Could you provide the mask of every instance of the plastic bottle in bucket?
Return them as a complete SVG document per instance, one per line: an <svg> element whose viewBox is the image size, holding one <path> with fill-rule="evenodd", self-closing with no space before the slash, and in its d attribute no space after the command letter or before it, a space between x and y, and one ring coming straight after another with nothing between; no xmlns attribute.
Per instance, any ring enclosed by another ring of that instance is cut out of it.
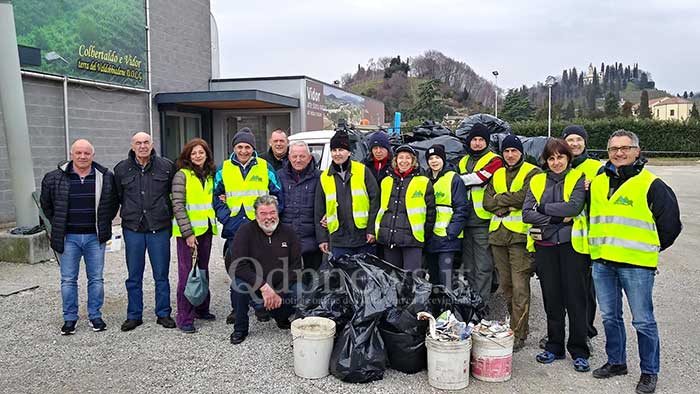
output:
<svg viewBox="0 0 700 394"><path fill-rule="evenodd" d="M325 377L329 374L329 366L335 333L335 322L329 319L321 317L306 317L306 318L294 320L291 324L291 332L293 340L294 364L295 374L300 377L310 379L317 379Z"/></svg>

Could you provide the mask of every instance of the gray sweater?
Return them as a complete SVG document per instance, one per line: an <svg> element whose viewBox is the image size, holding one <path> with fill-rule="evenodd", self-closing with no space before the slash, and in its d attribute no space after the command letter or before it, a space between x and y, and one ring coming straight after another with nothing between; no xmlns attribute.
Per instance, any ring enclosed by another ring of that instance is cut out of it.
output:
<svg viewBox="0 0 700 394"><path fill-rule="evenodd" d="M571 242L572 221L566 222L561 221L567 217L575 217L583 210L586 200L586 192L584 186L584 176L578 180L568 202L565 202L563 197L565 176L571 169L567 170L559 175L547 170L545 187L539 205L544 207L537 210L537 201L532 193L531 189L528 189L523 206L523 221L536 227L541 228L543 233L542 242L558 244Z"/></svg>

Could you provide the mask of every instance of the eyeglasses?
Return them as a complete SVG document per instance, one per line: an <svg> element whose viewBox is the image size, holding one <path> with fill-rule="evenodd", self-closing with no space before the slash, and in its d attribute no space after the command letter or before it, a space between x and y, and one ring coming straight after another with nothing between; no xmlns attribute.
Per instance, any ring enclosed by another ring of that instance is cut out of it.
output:
<svg viewBox="0 0 700 394"><path fill-rule="evenodd" d="M634 149L638 148L638 146L629 145L627 146L613 147L609 147L607 150L609 154L615 154L620 151L625 154L629 153Z"/></svg>

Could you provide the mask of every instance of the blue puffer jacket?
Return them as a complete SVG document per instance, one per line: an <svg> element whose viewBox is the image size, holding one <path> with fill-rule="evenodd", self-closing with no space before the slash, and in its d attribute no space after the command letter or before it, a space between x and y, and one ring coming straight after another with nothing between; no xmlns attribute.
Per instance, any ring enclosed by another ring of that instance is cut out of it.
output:
<svg viewBox="0 0 700 394"><path fill-rule="evenodd" d="M284 210L281 216L281 222L292 227L300 240L302 253L314 252L318 250L318 243L315 236L314 209L314 202L315 190L319 182L321 172L316 167L315 161L312 157L312 161L301 173L297 173L292 167L290 161L285 161L281 168L277 171L277 175L280 181L284 196Z"/></svg>
<svg viewBox="0 0 700 394"><path fill-rule="evenodd" d="M470 207L467 204L467 189L459 176L454 176L451 185L451 191L453 215L447 229L447 237L441 237L434 234L429 239L425 249L426 253L434 253L460 251L462 242L458 235L465 226ZM442 170L437 177L433 178L432 171L428 170L428 177L433 185L448 171L457 171L449 162Z"/></svg>
<svg viewBox="0 0 700 394"><path fill-rule="evenodd" d="M238 229L241 225L250 221L246 215L243 209L240 209L237 215L231 217L231 211L225 202L222 202L219 198L220 195L225 195L226 191L222 178L222 173L223 163L217 170L215 177L215 183L213 197L213 204L218 221L223 224L223 229L221 233L222 238L227 239L233 239ZM284 208L282 191L274 169L269 162L267 164L269 181L268 186L269 194L277 197L279 204L280 213ZM245 178L248 172L253 165L257 164L257 155L250 159L250 163L244 168L238 161L234 152L229 159L233 165L241 169L243 178Z"/></svg>

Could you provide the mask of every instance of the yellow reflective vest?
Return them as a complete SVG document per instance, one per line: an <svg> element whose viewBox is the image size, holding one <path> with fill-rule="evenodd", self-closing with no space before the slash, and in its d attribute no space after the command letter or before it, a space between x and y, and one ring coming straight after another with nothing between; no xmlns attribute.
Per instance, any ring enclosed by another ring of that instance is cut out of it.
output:
<svg viewBox="0 0 700 394"><path fill-rule="evenodd" d="M260 196L269 194L269 180L268 167L267 163L264 159L257 157L256 164L251 167L244 179L240 168L227 160L223 163L222 172L222 179L226 193L226 202L231 212L231 217L238 215L240 209L244 209L247 217L251 220L255 219L254 201Z"/></svg>
<svg viewBox="0 0 700 394"><path fill-rule="evenodd" d="M179 169L185 175L186 179L185 202L187 215L191 225L194 235L199 236L205 233L211 226L212 232L215 236L218 232L216 221L216 216L212 205L214 184L213 177L208 175L204 187L200 180L191 169ZM178 237L182 236L180 229L174 217L172 230L173 236Z"/></svg>
<svg viewBox="0 0 700 394"><path fill-rule="evenodd" d="M368 224L370 205L370 201L365 181L365 166L355 161L351 161L350 166L350 182L353 220L357 229L366 229ZM330 168L321 173L320 182L324 192L326 201L326 218L329 235L338 230L340 225L337 215L337 208L338 204L337 200L335 178L330 172ZM313 199L313 196L308 197Z"/></svg>
<svg viewBox="0 0 700 394"><path fill-rule="evenodd" d="M590 206L590 229L589 238L591 259L601 259L645 267L657 267L660 248L660 243L655 222L647 200L647 195L652 182L658 177L646 170L642 170L639 174L627 180L608 199L609 187L609 177L604 173L597 176L593 181L590 187L591 199Z"/></svg>
<svg viewBox="0 0 700 394"><path fill-rule="evenodd" d="M427 177L420 175L416 175L410 181L406 189L405 198L404 202L413 237L420 242L424 242L425 239L424 228L427 216L427 206L425 201L425 197L427 190L427 186L430 181ZM375 233L378 238L379 235L380 224L384 214L389 208L390 198L393 187L393 176L386 176L381 183L381 198L380 207L375 222Z"/></svg>
<svg viewBox="0 0 700 394"><path fill-rule="evenodd" d="M529 173L537 167L527 162L523 162L509 188L507 184L505 167L499 168L494 174L492 180L492 184L496 193L516 192L522 190L525 179ZM523 223L522 214L522 206L520 210L512 211L507 216L501 217L494 215L491 218L489 229L490 232L494 232L502 225L507 229L513 232L527 235L530 225Z"/></svg>
<svg viewBox="0 0 700 394"><path fill-rule="evenodd" d="M574 168L583 172L585 175L587 180L592 181L598 174L598 172L602 166L602 163L598 160L588 158Z"/></svg>
<svg viewBox="0 0 700 394"><path fill-rule="evenodd" d="M483 199L485 190L485 186L472 186L468 188L468 195L472 202L474 211L478 217L484 220L490 219L493 215L488 211L483 208ZM494 153L489 151L477 161L472 172L477 172L481 170L494 158L499 157ZM460 173L464 174L467 173L467 163L469 159L470 155L466 155L459 161L459 167Z"/></svg>
<svg viewBox="0 0 700 394"><path fill-rule="evenodd" d="M588 222L585 208L573 219L572 227L571 240L572 247L575 251L582 254L589 254L588 235ZM581 171L572 168L567 174L564 181L564 201L568 202L578 180L585 175ZM530 189L539 205L546 183L546 172L532 176L530 183Z"/></svg>
<svg viewBox="0 0 700 394"><path fill-rule="evenodd" d="M451 185L454 177L458 175L453 171L446 171L433 185L435 197L436 211L436 219L433 231L434 234L441 237L447 237L447 229L451 221L454 211L452 207L452 202ZM463 238L463 230L458 236L458 238Z"/></svg>

